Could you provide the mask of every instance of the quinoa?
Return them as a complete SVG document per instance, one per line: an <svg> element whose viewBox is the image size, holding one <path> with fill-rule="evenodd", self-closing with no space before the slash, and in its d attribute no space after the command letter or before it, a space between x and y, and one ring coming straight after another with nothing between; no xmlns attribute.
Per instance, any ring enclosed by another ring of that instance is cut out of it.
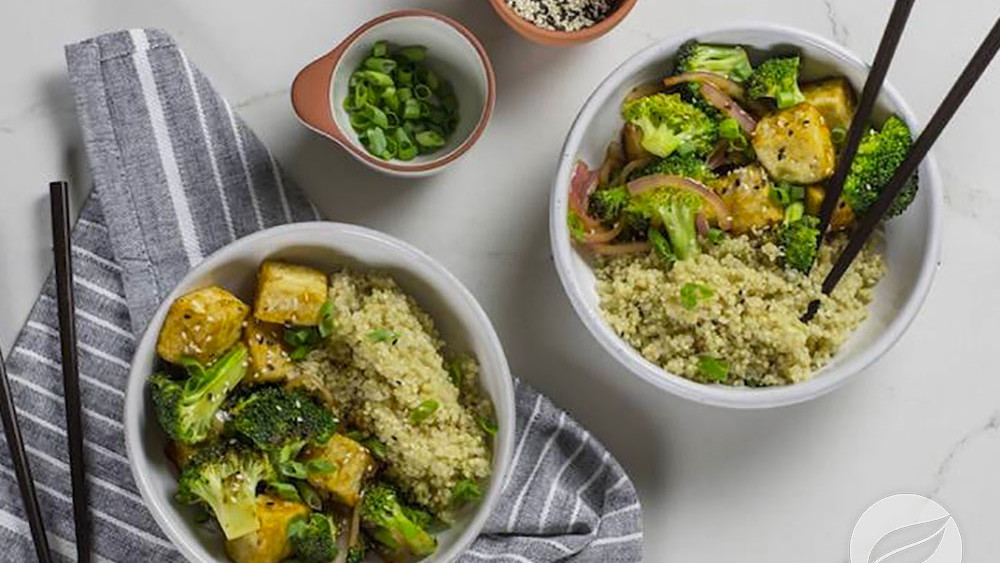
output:
<svg viewBox="0 0 1000 563"><path fill-rule="evenodd" d="M713 358L728 363L728 375L721 384L759 386L790 384L810 379L815 371L824 366L866 317L876 284L885 272L881 255L870 245L861 252L830 297L822 296L821 284L847 239L840 234L823 247L809 276L783 268L780 250L773 241L762 235L745 235L726 239L692 259L678 262L670 269L653 253L605 259L596 265L597 289L603 314L610 326L646 359L672 373L703 382L714 381L699 368L703 358ZM690 283L707 289L710 294L684 306L681 297L682 288ZM821 299L820 311L809 324L799 321L812 299Z"/></svg>
<svg viewBox="0 0 1000 563"><path fill-rule="evenodd" d="M349 424L372 435L385 445L386 474L411 500L428 508L446 523L452 520L453 491L461 480L481 481L491 474L490 452L479 418L492 416L490 403L479 395L477 385L478 365L473 358L446 356L444 343L438 335L431 318L387 276L343 271L331 275L329 297L333 307L334 333L325 347L314 351L297 367L303 375L323 380ZM439 405L427 419L416 423L411 420L411 413L426 401L435 401ZM454 383L448 368L460 378Z"/></svg>
<svg viewBox="0 0 1000 563"><path fill-rule="evenodd" d="M522 18L534 25L541 28L556 31L571 32L590 27L607 17L615 6L615 0L506 0L507 4Z"/></svg>

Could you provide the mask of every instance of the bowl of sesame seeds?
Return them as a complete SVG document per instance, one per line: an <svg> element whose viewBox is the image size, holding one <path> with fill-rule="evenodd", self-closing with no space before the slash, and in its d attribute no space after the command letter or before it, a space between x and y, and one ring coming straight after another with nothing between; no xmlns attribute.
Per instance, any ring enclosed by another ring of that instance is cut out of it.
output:
<svg viewBox="0 0 1000 563"><path fill-rule="evenodd" d="M619 24L633 8L637 0L489 0L494 9L503 20L520 35L534 42L545 45L565 46L579 44L593 40L605 34Z"/></svg>

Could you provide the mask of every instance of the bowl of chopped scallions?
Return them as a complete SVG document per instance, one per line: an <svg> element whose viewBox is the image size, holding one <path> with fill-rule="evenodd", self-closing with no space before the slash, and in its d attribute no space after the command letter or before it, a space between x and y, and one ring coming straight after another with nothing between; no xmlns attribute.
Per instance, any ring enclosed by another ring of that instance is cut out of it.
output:
<svg viewBox="0 0 1000 563"><path fill-rule="evenodd" d="M446 16L423 10L402 10L381 16L361 26L330 52L309 64L298 74L292 88L293 107L300 120L310 129L335 141L361 162L372 168L392 175L408 177L431 175L442 170L467 152L483 133L491 115L495 99L495 80L491 64L480 42L462 25Z"/></svg>

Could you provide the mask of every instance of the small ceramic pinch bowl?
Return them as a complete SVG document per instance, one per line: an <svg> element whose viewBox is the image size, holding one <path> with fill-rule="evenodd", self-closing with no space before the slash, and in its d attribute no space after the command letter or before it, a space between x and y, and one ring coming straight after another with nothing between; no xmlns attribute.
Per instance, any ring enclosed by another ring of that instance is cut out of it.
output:
<svg viewBox="0 0 1000 563"><path fill-rule="evenodd" d="M401 10L382 15L360 26L331 51L312 62L299 72L292 85L291 94L293 108L300 121L307 127L339 144L353 157L373 169L398 177L419 177L431 175L441 171L467 153L484 132L495 105L496 88L494 72L486 51L476 37L465 27L449 17L426 10ZM453 86L458 102L459 121L457 128L448 138L445 146L432 153L420 155L409 161L383 160L368 153L351 127L348 114L342 105L348 95L350 77L369 55L373 44L381 39L398 46L421 45L427 48L427 65Z"/></svg>
<svg viewBox="0 0 1000 563"><path fill-rule="evenodd" d="M739 387L703 384L668 372L647 360L618 335L602 316L594 273L587 255L572 245L566 222L570 179L574 164L579 158L594 167L601 162L608 142L621 127L620 102L636 86L660 79L673 65L673 57L682 45L693 38L706 43L739 44L748 47L756 63L765 56L794 50L802 53L802 77L805 81L836 75L845 76L860 92L869 68L861 59L843 47L807 31L766 23L745 23L691 31L662 40L628 58L601 83L582 108L567 137L550 199L550 235L555 264L564 288L578 316L599 343L622 365L622 369L664 391L704 404L745 409L769 408L811 400L831 391L861 373L887 351L902 337L926 298L939 261L943 189L934 157L929 154L919 169L920 188L916 199L903 215L885 224L884 260L888 271L878 284L867 317L827 365L823 366L809 381L785 386L767 387ZM890 114L898 114L916 131L922 130L898 90L886 83L878 99L873 121L880 123Z"/></svg>
<svg viewBox="0 0 1000 563"><path fill-rule="evenodd" d="M460 512L453 527L436 535L439 547L424 563L455 561L476 538L499 499L514 449L515 414L513 382L501 344L486 314L465 287L434 259L400 240L370 229L337 223L315 222L282 226L252 234L220 249L189 272L160 306L137 344L126 392L124 420L126 447L132 473L147 508L162 530L188 561L203 563L225 563L229 561L224 551L224 536L207 526L197 524L197 513L173 500L177 487L175 474L163 448L168 442L156 419L146 380L159 366L156 348L157 338L170 305L180 296L206 286L219 285L252 303L257 267L264 259L277 258L329 271L346 266L363 271L387 272L432 317L440 334L453 350L473 355L480 364L480 389L493 403L499 429L492 443L492 472L480 503ZM365 561L369 563L383 563L373 551Z"/></svg>
<svg viewBox="0 0 1000 563"><path fill-rule="evenodd" d="M594 40L608 33L623 21L636 4L637 0L613 0L614 5L607 16L592 26L575 31L558 31L542 28L521 17L506 0L490 0L491 5L503 21L516 32L523 37L538 44L552 46L569 46L581 44Z"/></svg>

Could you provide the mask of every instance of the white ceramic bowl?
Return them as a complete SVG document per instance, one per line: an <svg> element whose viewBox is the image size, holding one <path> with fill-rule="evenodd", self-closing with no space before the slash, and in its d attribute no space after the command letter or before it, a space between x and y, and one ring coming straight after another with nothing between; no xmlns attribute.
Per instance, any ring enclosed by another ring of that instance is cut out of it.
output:
<svg viewBox="0 0 1000 563"><path fill-rule="evenodd" d="M156 521L185 557L195 562L225 562L222 536L196 524L189 509L175 504L176 481L171 465L164 453L166 437L159 428L146 387L147 376L157 367L156 339L169 305L182 294L216 283L249 300L252 296L257 265L266 258L281 258L327 270L344 265L387 272L433 317L443 338L455 349L473 354L481 365L480 383L495 405L499 430L493 444L493 474L482 502L462 515L454 527L438 536L439 548L429 561L452 561L467 547L478 534L499 497L512 454L515 424L513 385L505 354L486 314L463 285L432 258L404 242L372 230L337 223L315 222L277 227L248 236L221 249L192 270L161 305L138 344L132 364L126 398L124 420L128 457L137 486Z"/></svg>
<svg viewBox="0 0 1000 563"><path fill-rule="evenodd" d="M920 168L920 194L904 215L887 223L885 255L889 272L878 285L868 318L834 358L808 382L775 388L745 388L697 383L666 371L651 363L621 339L604 320L599 309L593 272L584 257L572 246L566 223L567 203L572 167L578 158L593 166L600 165L607 143L621 126L620 101L634 86L664 77L672 67L673 54L687 40L746 45L758 54L797 48L803 55L802 76L807 79L836 74L847 76L859 92L869 67L846 49L812 33L770 24L747 23L692 31L661 41L631 57L605 79L586 102L571 129L562 152L550 202L550 237L558 274L578 316L601 345L630 372L657 387L699 403L738 408L767 408L806 401L833 390L874 362L898 340L914 318L929 289L938 262L941 234L942 187L933 157L929 156ZM893 87L886 85L879 99L875 119L880 121L889 113L897 113L919 132L910 109Z"/></svg>
<svg viewBox="0 0 1000 563"><path fill-rule="evenodd" d="M400 10L383 15L362 25L330 52L309 64L296 76L291 91L293 107L300 121L310 129L335 141L357 160L375 170L399 177L419 177L431 175L441 171L465 154L484 132L495 105L496 89L494 72L487 53L476 37L464 26L449 17L426 10ZM459 103L459 124L443 148L426 155L419 155L411 161L383 160L368 153L351 127L343 102L348 94L350 77L369 55L373 44L383 39L394 45L422 45L427 47L427 64L452 85Z"/></svg>

